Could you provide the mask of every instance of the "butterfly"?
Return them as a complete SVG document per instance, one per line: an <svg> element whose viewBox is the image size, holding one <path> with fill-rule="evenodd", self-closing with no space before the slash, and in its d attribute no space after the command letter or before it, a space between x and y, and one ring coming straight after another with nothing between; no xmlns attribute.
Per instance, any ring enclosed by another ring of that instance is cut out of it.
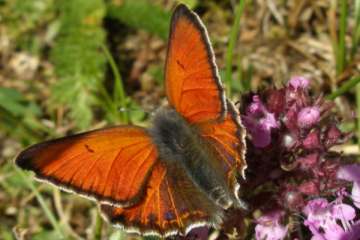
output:
<svg viewBox="0 0 360 240"><path fill-rule="evenodd" d="M176 7L171 18L169 39L165 69L165 89L168 102L168 106L160 108L155 114L150 128L126 125L92 131L48 141L31 146L19 154L15 161L18 167L34 172L38 180L47 182L63 189L94 200L99 204L102 215L111 223L128 231L148 235L168 236L178 234L185 235L194 227L206 225L219 227L223 221L225 210L231 207L244 207L238 195L239 187L238 179L243 177L246 166L245 155L245 130L241 123L238 111L230 101L225 98L225 92L219 77L214 55L206 29L198 16L181 3Z"/></svg>

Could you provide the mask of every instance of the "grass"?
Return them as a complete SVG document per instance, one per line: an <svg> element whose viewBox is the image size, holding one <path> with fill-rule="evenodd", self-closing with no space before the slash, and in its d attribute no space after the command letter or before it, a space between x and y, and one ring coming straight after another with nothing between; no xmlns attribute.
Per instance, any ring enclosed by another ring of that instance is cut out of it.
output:
<svg viewBox="0 0 360 240"><path fill-rule="evenodd" d="M19 169L15 167L14 168L14 169L18 175L25 184L31 191L34 194L46 216L56 232L58 236L58 238L66 238L67 235L64 233L58 221L54 215L52 211L47 205L44 199L35 186L32 180L27 176Z"/></svg>
<svg viewBox="0 0 360 240"><path fill-rule="evenodd" d="M230 33L228 46L226 51L225 60L225 78L224 80L226 84L227 88L227 95L230 96L232 95L232 89L233 81L232 77L233 67L233 57L235 48L238 38L240 30L240 20L245 6L246 0L239 0L239 1L236 6L235 11L234 22L231 28L231 32Z"/></svg>
<svg viewBox="0 0 360 240"><path fill-rule="evenodd" d="M360 81L360 76L355 76L341 85L338 89L326 97L330 100L334 100L336 98L340 96L342 96L346 93L354 89Z"/></svg>
<svg viewBox="0 0 360 240"><path fill-rule="evenodd" d="M346 66L346 58L347 54L345 42L346 32L347 27L348 9L347 1L341 0L340 1L340 16L339 27L338 42L336 46L336 71L337 75L341 74L344 70Z"/></svg>
<svg viewBox="0 0 360 240"><path fill-rule="evenodd" d="M351 57L352 61L354 57L359 48L360 40L360 0L355 0L354 14L355 18L355 24L354 31L352 39ZM357 136L359 140L360 138L360 85L356 85L356 103L358 116L357 117ZM358 141L358 145L360 146L360 141ZM357 77L360 78L360 76Z"/></svg>
<svg viewBox="0 0 360 240"><path fill-rule="evenodd" d="M357 134L357 138L360 139L360 115L359 117L360 109L360 85L357 85L356 88L356 103L357 109L356 107L357 115L357 123L356 121L357 125L357 129L356 134ZM360 141L358 141L358 144L360 148Z"/></svg>
<svg viewBox="0 0 360 240"><path fill-rule="evenodd" d="M354 15L355 23L354 30L352 35L352 39L351 56L351 60L353 60L359 48L360 42L360 0L355 0L354 5L355 5L353 9L354 9Z"/></svg>
<svg viewBox="0 0 360 240"><path fill-rule="evenodd" d="M125 90L123 85L123 81L120 73L112 56L107 47L103 45L102 47L104 54L105 54L111 68L114 78L114 82L112 96L112 100L107 93L106 89L103 87L103 93L106 99L106 103L109 107L107 112L111 114L111 121L115 123L119 120L123 123L129 123L129 115L127 111L120 111L127 108L127 102Z"/></svg>
<svg viewBox="0 0 360 240"><path fill-rule="evenodd" d="M360 0L355 0L354 5L354 12L353 12L355 20L354 30L352 36L352 45L350 48L350 52L347 51L346 44L346 37L347 21L349 13L349 7L347 1L340 1L340 19L339 24L338 43L335 45L336 47L335 51L336 55L336 73L338 76L342 74L346 68L349 61L347 61L347 56L350 56L350 62L354 60L355 55L359 48L360 32ZM333 100L338 97L343 95L355 89L356 103L357 116L356 129L358 140L360 137L360 97L360 85L357 84L360 82L360 76L359 74L346 81L337 89L327 96L328 99ZM357 144L360 144L359 140Z"/></svg>

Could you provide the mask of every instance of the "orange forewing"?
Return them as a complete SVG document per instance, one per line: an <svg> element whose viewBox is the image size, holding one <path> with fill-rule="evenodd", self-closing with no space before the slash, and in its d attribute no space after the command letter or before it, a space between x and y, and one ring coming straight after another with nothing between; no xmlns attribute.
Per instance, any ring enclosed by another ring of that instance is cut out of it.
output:
<svg viewBox="0 0 360 240"><path fill-rule="evenodd" d="M16 164L24 169L35 171L37 178L48 181L71 191L75 191L79 193L96 199L102 202L108 203L120 206L128 206L133 204L138 201L143 194L144 187L151 172L152 167L157 159L157 152L148 135L145 130L139 127L117 127L93 131L42 143L33 146L22 152L16 159Z"/></svg>
<svg viewBox="0 0 360 240"><path fill-rule="evenodd" d="M224 91L219 78L217 68L214 60L214 56L206 30L201 21L197 16L183 5L180 5L175 11L172 17L165 71L165 78L166 92L170 105L174 107L181 115L191 123L200 122L222 118L226 110Z"/></svg>
<svg viewBox="0 0 360 240"><path fill-rule="evenodd" d="M194 226L216 224L216 222L220 222L221 214L213 203L209 202L208 198L190 181L183 171L178 171L173 167L165 166L160 162L154 166L153 172L150 178L145 199L132 207L126 208L118 208L107 205L101 205L101 209L103 214L108 221L129 231L140 232L144 234L165 236L172 235L177 233L184 234L190 230Z"/></svg>
<svg viewBox="0 0 360 240"><path fill-rule="evenodd" d="M233 104L228 101L227 104L228 111L226 116L223 121L215 122L208 122L197 125L203 138L205 138L211 147L213 149L214 149L219 158L223 163L224 168L230 178L234 172L239 172L243 174L246 167L245 156L245 132L244 127L240 124L239 114L233 105Z"/></svg>

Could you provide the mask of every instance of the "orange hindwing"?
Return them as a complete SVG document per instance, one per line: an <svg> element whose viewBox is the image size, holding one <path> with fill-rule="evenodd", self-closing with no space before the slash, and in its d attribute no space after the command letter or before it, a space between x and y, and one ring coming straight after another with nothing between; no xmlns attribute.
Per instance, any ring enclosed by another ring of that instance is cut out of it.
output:
<svg viewBox="0 0 360 240"><path fill-rule="evenodd" d="M190 180L186 174L175 166L167 166L159 162L155 165L148 185L145 199L132 207L126 208L118 208L107 205L101 205L101 209L103 214L108 221L131 232L143 233L145 235L152 235L167 236L177 234L185 234L193 228L203 225L213 225L220 222L222 213L217 206L208 199Z"/></svg>

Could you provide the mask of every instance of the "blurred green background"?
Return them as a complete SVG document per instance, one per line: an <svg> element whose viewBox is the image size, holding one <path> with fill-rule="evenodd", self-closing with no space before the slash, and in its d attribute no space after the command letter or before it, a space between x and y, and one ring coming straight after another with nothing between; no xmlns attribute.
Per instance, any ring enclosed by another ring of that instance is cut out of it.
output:
<svg viewBox="0 0 360 240"><path fill-rule="evenodd" d="M337 109L343 120L341 128L348 131L359 132L358 116L353 113L360 105L360 88L355 85L359 82L360 60L359 52L360 32L360 1L330 0L282 0L250 1L151 0L0 0L0 239L59 239L124 239L130 238L105 223L100 218L94 203L80 197L62 192L47 185L34 182L30 174L17 170L13 164L14 157L26 146L45 140L77 132L111 125L132 123L145 126L150 112L164 103L163 80L163 69L170 16L173 8L180 2L185 3L199 14L207 27L212 41L221 75L229 95L234 101L239 100L242 93L271 86L282 86L291 76L300 75L310 78L313 95L325 95L331 99L336 99ZM351 153L358 153L358 138L354 137L353 142L343 150Z"/></svg>

